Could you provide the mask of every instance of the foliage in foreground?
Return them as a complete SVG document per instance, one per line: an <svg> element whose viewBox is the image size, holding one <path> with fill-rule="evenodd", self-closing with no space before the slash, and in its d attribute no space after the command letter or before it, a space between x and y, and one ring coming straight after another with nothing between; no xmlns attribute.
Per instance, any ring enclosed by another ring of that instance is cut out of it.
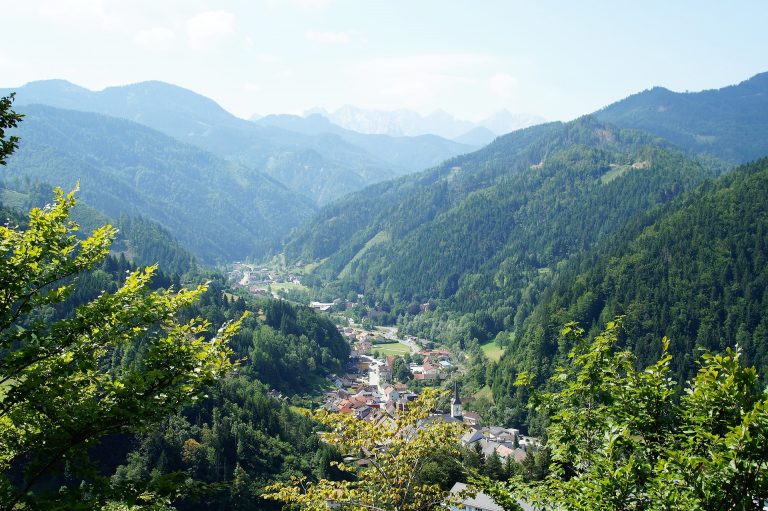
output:
<svg viewBox="0 0 768 511"><path fill-rule="evenodd" d="M435 408L442 394L427 388L417 400L411 403L407 411L378 424L360 420L350 415L320 411L314 417L328 429L323 435L324 442L339 449L351 461L335 465L348 474L350 480L332 481L324 479L315 483L302 479L294 479L291 484L278 483L266 489L272 493L268 497L290 504L298 505L302 510L323 510L334 507L352 510L370 510L425 511L439 508L448 494L438 485L422 480L419 474L437 452L452 457L460 456L458 439L462 426L458 423L429 418L430 412Z"/></svg>
<svg viewBox="0 0 768 511"><path fill-rule="evenodd" d="M671 378L667 339L663 340L663 355L657 362L644 370L635 370L633 355L627 351L614 349L619 339L619 325L613 321L591 344L585 340L582 330L570 323L564 332L574 343L569 365L558 370L551 381L559 390L542 395L537 407L551 419L547 433L552 462L550 475L543 481L527 483L519 478L504 482L480 481L480 487L508 509L514 509L518 499L546 509L583 510L761 510L768 496L768 393L759 390L756 369L740 367L740 348L717 355L702 355L699 372L679 398Z"/></svg>
<svg viewBox="0 0 768 511"><path fill-rule="evenodd" d="M203 387L227 372L231 366L227 339L235 333L238 322L225 325L211 341L204 338L208 323L194 320L183 324L176 321L176 312L194 302L206 287L168 292L147 290L156 268L152 267L131 273L115 293L104 293L76 310L70 318L49 322L43 313L46 307L64 301L73 290L75 277L105 258L115 231L107 225L81 241L73 234L79 227L68 219L75 197L57 190L53 206L31 210L27 229L0 227L0 351L0 509L11 509L21 501L33 506L39 499L30 492L43 475L60 472L65 462L69 472L87 466L87 448L104 435L141 429L179 409ZM142 361L131 368L104 370L103 361L112 351L134 343L141 345Z"/></svg>
<svg viewBox="0 0 768 511"><path fill-rule="evenodd" d="M155 266L129 274L120 288L112 293L104 292L63 319L53 320L52 308L72 295L78 277L106 257L116 232L111 226L103 226L84 239L75 236L80 227L69 218L76 201L73 192L66 195L57 188L53 205L32 209L23 228L12 225L0 225L0 509L92 509L107 504L111 492L95 474L89 461L89 448L105 435L140 430L171 414L228 371L232 365L227 341L236 331L240 321L225 324L212 339L206 339L207 322L195 319L183 324L176 319L177 312L195 301L206 286L174 292L148 290ZM12 97L0 99L0 164L18 147L16 137L5 138L4 129L15 127L21 117L10 110ZM140 346L141 361L129 368L105 368L107 356L130 345ZM150 495L138 495L137 505L163 506ZM78 477L93 483L70 487L67 483Z"/></svg>

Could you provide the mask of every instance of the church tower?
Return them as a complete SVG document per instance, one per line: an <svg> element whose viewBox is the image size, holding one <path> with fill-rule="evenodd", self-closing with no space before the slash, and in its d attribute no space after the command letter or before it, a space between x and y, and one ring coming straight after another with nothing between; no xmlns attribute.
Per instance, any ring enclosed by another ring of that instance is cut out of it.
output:
<svg viewBox="0 0 768 511"><path fill-rule="evenodd" d="M463 416L461 400L460 400L458 388L458 385L455 381L454 386L454 394L453 398L451 402L451 416L459 420L462 420Z"/></svg>

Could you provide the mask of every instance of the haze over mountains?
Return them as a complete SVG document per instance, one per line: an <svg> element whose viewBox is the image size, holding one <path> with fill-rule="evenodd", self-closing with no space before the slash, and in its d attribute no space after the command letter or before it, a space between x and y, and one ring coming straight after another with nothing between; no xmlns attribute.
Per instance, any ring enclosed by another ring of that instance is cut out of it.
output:
<svg viewBox="0 0 768 511"><path fill-rule="evenodd" d="M419 174L380 184L326 206L315 219L288 240L287 255L306 261L331 257L317 269L328 278L344 277L362 289L368 288L408 299L453 296L468 269L478 271L504 243L501 238L490 236L501 245L489 252L458 248L463 237L452 240L436 238L442 257L449 257L454 248L471 254L459 266L419 263L410 279L411 291L387 287L387 273L379 263L369 266L377 253L399 272L411 271L392 254L409 257L411 246L430 253L428 238L435 228L445 237L466 220L465 232L480 236L476 221L451 212L482 189L491 211L498 200L518 196L523 182L541 174L567 150L603 151L627 135L610 124L642 129L661 138L645 138L642 146L667 151L676 146L691 156L699 153L738 163L766 152L766 74L759 75L736 86L698 93L675 93L658 88L629 97L594 114L607 125L585 120L569 125L551 123L511 133L480 152L470 154L473 147L431 134L405 137L361 133L338 125L322 115L271 115L250 122L233 116L211 100L185 89L160 82L146 82L94 92L60 80L33 82L17 90L17 109L30 114L20 129L24 145L9 174L68 187L81 178L85 201L112 217L141 214L163 226L206 263L263 255L277 248L281 238L310 218L316 207L368 185L445 163ZM423 129L431 122L457 133L467 127L479 140L488 127L472 127L441 112L426 118L402 110L400 131ZM627 165L646 165L635 145L590 158L623 179ZM399 117L381 112L381 124L370 112L349 108L338 111L350 118L371 120L368 130L382 129ZM517 121L507 112L485 122L499 129ZM44 160L43 154L56 155L60 168ZM501 222L505 239L509 234L507 220ZM688 188L677 183L674 195ZM578 158L567 165L584 165ZM583 248L595 241L580 240ZM390 245L394 253L381 252ZM607 169L594 175L609 175ZM52 127L67 126L63 132Z"/></svg>
<svg viewBox="0 0 768 511"><path fill-rule="evenodd" d="M107 88L102 91L94 92L62 80L33 82L15 89L0 89L0 94L5 95L15 90L17 94L16 103L19 107L37 103L61 108L98 113L129 120L157 130L176 139L270 176L320 204L373 183L423 169L454 155L470 151L477 147L435 137L401 137L377 136L366 142L366 136L329 127L330 131L290 131L268 124L251 122L235 117L210 99L183 88L157 81L144 82L125 86Z"/></svg>
<svg viewBox="0 0 768 511"><path fill-rule="evenodd" d="M85 301L115 287L132 265L159 262L175 275L160 275L153 285L164 287L200 280L200 266L251 258L271 271L242 270L276 287L271 275L283 271L291 282L284 298L342 303L342 321L388 325L448 349L458 362L450 372L486 423L542 432L542 418L529 410L529 390L515 384L522 372L537 390L545 389L556 368L569 362L573 341L561 335L563 325L578 321L589 341L618 316L624 327L617 345L630 351L641 365L653 363L661 354L661 336L669 336L670 386L682 388L697 370L701 350L721 351L737 342L744 361L754 365L762 386L768 373L768 157L736 165L768 152L768 75L762 74L735 86L697 93L675 93L656 87L572 121L539 124L502 135L478 150L433 134L405 137L360 133L338 125L322 115L271 115L251 121L237 119L203 96L156 81L93 92L59 81L33 83L20 90L17 109L26 115L16 133L22 144L3 169L0 208L12 222L22 222L9 211L37 206L53 184L70 189L80 182L82 203L72 215L89 227L112 221L123 231L106 263L83 277L85 292L72 298ZM211 270L211 288L189 314L206 318L216 327L247 309L253 311L230 343L242 369L211 388L205 398L155 428L107 440L123 449L104 470L117 482L138 483L150 477L183 473L187 484L210 481L223 490L194 509L259 508L264 486L287 475L327 470L344 457L323 443L308 420L293 413L292 406L305 406L349 360L350 346L332 321L306 307L250 296L264 289L229 289L224 276ZM115 350L109 367L126 367L140 350ZM459 139L482 138L489 128L476 126ZM278 403L268 390L294 396ZM499 354L493 361L482 348L491 345ZM73 312L68 305L41 317Z"/></svg>
<svg viewBox="0 0 768 511"><path fill-rule="evenodd" d="M749 362L761 365L764 376L768 350L768 296L765 279L766 225L765 180L765 159L713 182L733 164L767 153L768 84L763 73L732 87L697 93L646 91L569 123L550 123L512 132L477 152L450 159L438 167L366 188L321 209L309 223L292 234L284 248L287 258L302 263L313 262L313 276L343 294L349 290L371 296L380 319L396 321L402 331L460 348L494 340L507 350L499 364L488 367L483 359L469 377L475 388L491 386L494 402L492 419L507 424L527 421L526 396L513 385L519 371L531 371L542 385L556 365L565 361L569 348L559 340L563 324L577 320L593 335L618 315L624 315L633 351L645 364L659 356L659 338L673 333L674 377L680 382L694 374L697 349L721 349L738 337ZM418 306L430 302L428 313Z"/></svg>
<svg viewBox="0 0 768 511"><path fill-rule="evenodd" d="M339 126L362 133L383 134L394 136L413 136L427 134L432 134L459 141L472 140L482 140L481 145L488 143L496 136L508 133L512 131L545 122L544 117L528 114L514 114L506 110L499 111L485 119L475 122L457 119L445 111L438 110L426 116L406 109L391 111L362 109L347 105L331 112L321 108L310 109L305 115L320 114Z"/></svg>
<svg viewBox="0 0 768 511"><path fill-rule="evenodd" d="M28 105L20 109L27 115L17 131L23 142L3 173L4 181L37 181L71 190L79 181L81 189L80 196L89 204L113 219L118 219L122 214L147 217L164 227L206 263L242 258L274 249L283 234L308 218L315 208L310 200L289 190L271 178L235 162L229 161L134 122L93 113L61 109L40 105Z"/></svg>

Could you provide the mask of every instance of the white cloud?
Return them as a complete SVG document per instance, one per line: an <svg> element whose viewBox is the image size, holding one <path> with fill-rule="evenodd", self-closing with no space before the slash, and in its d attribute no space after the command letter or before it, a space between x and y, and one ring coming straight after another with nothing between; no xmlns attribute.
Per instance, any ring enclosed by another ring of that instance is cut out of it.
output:
<svg viewBox="0 0 768 511"><path fill-rule="evenodd" d="M134 36L134 42L146 50L163 51L169 49L175 40L175 33L170 29L163 27L153 27L155 28L144 29L137 32Z"/></svg>
<svg viewBox="0 0 768 511"><path fill-rule="evenodd" d="M207 11L200 13L186 21L186 30L189 44L192 48L199 49L204 49L218 44L234 35L236 31L236 21L235 17L231 12L218 10L220 11Z"/></svg>
<svg viewBox="0 0 768 511"><path fill-rule="evenodd" d="M349 42L350 38L348 33L344 32L333 32L327 31L323 32L313 31L308 31L304 34L306 39L312 42L320 44L345 44Z"/></svg>
<svg viewBox="0 0 768 511"><path fill-rule="evenodd" d="M487 84L494 93L503 98L508 98L514 95L517 88L518 82L516 78L506 73L497 73L490 77Z"/></svg>

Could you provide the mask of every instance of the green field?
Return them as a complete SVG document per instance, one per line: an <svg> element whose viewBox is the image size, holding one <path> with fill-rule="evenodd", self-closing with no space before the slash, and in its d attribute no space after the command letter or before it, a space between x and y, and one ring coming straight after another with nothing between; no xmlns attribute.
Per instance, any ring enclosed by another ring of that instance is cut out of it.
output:
<svg viewBox="0 0 768 511"><path fill-rule="evenodd" d="M383 344L374 344L372 347L372 353L377 351L383 355L383 356L394 355L402 356L410 353L410 348L406 345L402 343L398 342L397 343Z"/></svg>
<svg viewBox="0 0 768 511"><path fill-rule="evenodd" d="M481 345L481 349L485 356L491 361L496 362L500 359L504 351L504 349L500 347L493 341Z"/></svg>
<svg viewBox="0 0 768 511"><path fill-rule="evenodd" d="M491 402L493 402L493 396L491 388L487 385L475 394L475 398L478 399L484 398Z"/></svg>

